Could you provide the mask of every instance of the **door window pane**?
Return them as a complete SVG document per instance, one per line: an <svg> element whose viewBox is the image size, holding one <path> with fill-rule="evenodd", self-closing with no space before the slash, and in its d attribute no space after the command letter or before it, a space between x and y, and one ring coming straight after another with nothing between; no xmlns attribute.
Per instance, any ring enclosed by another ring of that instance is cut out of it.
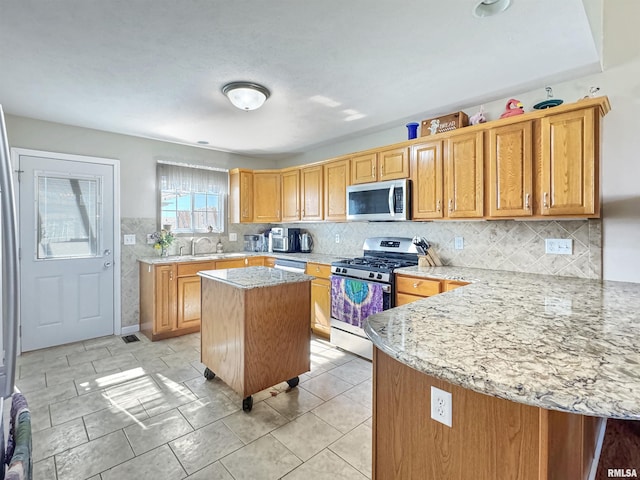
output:
<svg viewBox="0 0 640 480"><path fill-rule="evenodd" d="M36 172L36 218L37 250L36 259L65 258L85 258L98 256L102 228L101 219L101 193L102 181L101 177L67 177L59 175L49 176L41 172Z"/></svg>

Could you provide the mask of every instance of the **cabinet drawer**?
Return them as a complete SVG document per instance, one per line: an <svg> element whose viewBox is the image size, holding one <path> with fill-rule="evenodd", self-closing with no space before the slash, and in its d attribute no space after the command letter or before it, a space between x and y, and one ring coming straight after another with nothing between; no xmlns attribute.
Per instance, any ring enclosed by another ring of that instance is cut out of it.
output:
<svg viewBox="0 0 640 480"><path fill-rule="evenodd" d="M411 295L426 296L436 295L441 293L441 283L439 280L435 280L413 277L397 276L397 292L409 294Z"/></svg>
<svg viewBox="0 0 640 480"><path fill-rule="evenodd" d="M414 302L415 301L424 299L426 297L414 295L401 293L396 293L396 305L394 306L399 306Z"/></svg>
<svg viewBox="0 0 640 480"><path fill-rule="evenodd" d="M247 257L245 260L245 264L248 266L264 266L265 261L263 256L256 256L254 257Z"/></svg>
<svg viewBox="0 0 640 480"><path fill-rule="evenodd" d="M195 275L200 271L207 270L211 270L215 269L215 261L207 261L205 262L201 262L179 263L177 266L177 272L178 277L188 276Z"/></svg>
<svg viewBox="0 0 640 480"><path fill-rule="evenodd" d="M216 263L216 269L225 269L238 268L242 268L246 266L246 261L245 263L246 258L234 258L236 259L218 260Z"/></svg>
<svg viewBox="0 0 640 480"><path fill-rule="evenodd" d="M449 281L449 280L444 282L444 291L447 292L463 286L468 285L468 283L467 282L455 281Z"/></svg>
<svg viewBox="0 0 640 480"><path fill-rule="evenodd" d="M307 264L305 273L316 277L328 279L331 274L331 269L330 265L308 262Z"/></svg>

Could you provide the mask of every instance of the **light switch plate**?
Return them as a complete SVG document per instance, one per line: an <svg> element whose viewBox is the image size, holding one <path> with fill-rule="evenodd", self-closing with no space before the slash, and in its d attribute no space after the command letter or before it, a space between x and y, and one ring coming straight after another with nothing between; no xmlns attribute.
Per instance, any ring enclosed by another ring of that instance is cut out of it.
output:
<svg viewBox="0 0 640 480"><path fill-rule="evenodd" d="M125 234L123 237L123 244L126 245L135 245L136 243L136 235L134 234Z"/></svg>
<svg viewBox="0 0 640 480"><path fill-rule="evenodd" d="M456 250L460 250L464 249L464 241L463 237L454 237L454 247Z"/></svg>
<svg viewBox="0 0 640 480"><path fill-rule="evenodd" d="M233 241L233 242L237 241L237 233L229 233L229 241Z"/></svg>

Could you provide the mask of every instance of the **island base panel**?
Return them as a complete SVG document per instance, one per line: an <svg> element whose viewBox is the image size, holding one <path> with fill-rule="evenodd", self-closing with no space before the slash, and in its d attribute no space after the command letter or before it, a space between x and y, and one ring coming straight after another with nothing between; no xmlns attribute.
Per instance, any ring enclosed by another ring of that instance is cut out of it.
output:
<svg viewBox="0 0 640 480"><path fill-rule="evenodd" d="M584 480L588 478L595 447L599 418L546 410L478 393L437 379L406 366L374 347L373 479L381 480L408 479L432 480L455 479L494 480L500 478L522 480ZM448 427L430 418L431 386L452 393L452 427Z"/></svg>
<svg viewBox="0 0 640 480"><path fill-rule="evenodd" d="M231 388L244 397L248 396L309 371L310 367L310 282L300 282L261 288L243 289L212 280L202 279L202 292L201 358L203 363Z"/></svg>

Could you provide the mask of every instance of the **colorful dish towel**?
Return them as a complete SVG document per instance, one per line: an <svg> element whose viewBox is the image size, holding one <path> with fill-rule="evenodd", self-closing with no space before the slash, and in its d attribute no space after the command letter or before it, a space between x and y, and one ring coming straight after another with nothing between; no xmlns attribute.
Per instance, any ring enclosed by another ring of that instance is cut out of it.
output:
<svg viewBox="0 0 640 480"><path fill-rule="evenodd" d="M30 414L25 397L20 393L14 393L12 400L9 437L8 439L5 460L9 467L5 476L5 480L32 480L32 443L31 420Z"/></svg>
<svg viewBox="0 0 640 480"><path fill-rule="evenodd" d="M362 327L364 321L368 316L383 311L383 294L382 285L338 276L331 276L331 314L333 318L358 327Z"/></svg>

